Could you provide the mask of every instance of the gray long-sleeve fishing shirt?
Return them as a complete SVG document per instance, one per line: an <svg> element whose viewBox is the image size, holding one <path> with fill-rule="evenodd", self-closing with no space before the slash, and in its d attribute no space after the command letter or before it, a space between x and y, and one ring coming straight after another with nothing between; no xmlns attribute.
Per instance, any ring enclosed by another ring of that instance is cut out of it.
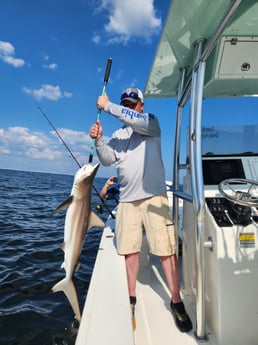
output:
<svg viewBox="0 0 258 345"><path fill-rule="evenodd" d="M128 202L143 199L148 197L166 192L164 167L161 154L160 131L158 120L156 116L148 113L139 113L132 109L109 102L105 106L105 111L124 123L123 127L114 132L110 140L106 145L102 137L96 142L96 149L99 160L105 167L116 163L118 179L120 183L120 202Z"/></svg>

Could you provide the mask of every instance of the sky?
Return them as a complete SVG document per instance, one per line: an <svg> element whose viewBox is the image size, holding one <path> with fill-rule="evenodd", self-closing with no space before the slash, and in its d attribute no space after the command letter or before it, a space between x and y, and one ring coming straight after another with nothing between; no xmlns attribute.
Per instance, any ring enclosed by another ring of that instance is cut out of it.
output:
<svg viewBox="0 0 258 345"><path fill-rule="evenodd" d="M89 154L92 141L88 134L90 126L96 121L97 115L96 101L98 96L102 93L104 84L103 79L108 58L112 58L112 65L106 91L113 103L119 103L120 94L126 87L138 87L144 91L170 4L170 0L132 0L128 1L108 0L1 0L0 22L0 168L67 174L74 174L79 167L58 137L53 129L40 110L42 110L81 165L88 162ZM162 134L162 151L167 180L172 178L173 145L174 135L174 122L176 111L176 99L150 99L145 101L145 110L156 114L159 118ZM228 113L233 111L236 125L244 119L250 124L257 124L256 104L253 98L248 106L241 101L232 107L231 100L215 101L211 100L209 104L209 118L219 117L219 123L227 124L229 120ZM105 138L107 140L122 123L102 111L100 116ZM107 177L115 174L115 167L101 167L98 172L98 177ZM98 161L95 153L93 162Z"/></svg>

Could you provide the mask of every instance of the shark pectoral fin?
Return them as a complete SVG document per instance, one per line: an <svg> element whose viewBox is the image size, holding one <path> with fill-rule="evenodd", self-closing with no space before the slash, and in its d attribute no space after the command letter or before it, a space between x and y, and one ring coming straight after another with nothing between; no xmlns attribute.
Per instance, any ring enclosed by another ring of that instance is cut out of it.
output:
<svg viewBox="0 0 258 345"><path fill-rule="evenodd" d="M105 225L101 218L96 214L92 211L91 211L90 215L88 228L95 227L93 226L98 227L104 227Z"/></svg>
<svg viewBox="0 0 258 345"><path fill-rule="evenodd" d="M81 318L81 314L78 301L77 293L74 285L72 281L66 278L64 278L55 285L52 289L53 292L63 291L65 294L75 314L75 318L80 322Z"/></svg>
<svg viewBox="0 0 258 345"><path fill-rule="evenodd" d="M72 202L73 201L73 197L72 195L70 196L64 201L55 208L52 212L52 214L55 214L60 211L60 210L64 208L68 208Z"/></svg>

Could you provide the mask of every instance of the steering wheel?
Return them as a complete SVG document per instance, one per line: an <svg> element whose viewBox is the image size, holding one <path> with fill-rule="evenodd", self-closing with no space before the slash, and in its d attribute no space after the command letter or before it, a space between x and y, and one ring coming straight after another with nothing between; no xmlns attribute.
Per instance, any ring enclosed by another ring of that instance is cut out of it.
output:
<svg viewBox="0 0 258 345"><path fill-rule="evenodd" d="M257 194L258 186L258 181L252 181L254 180L231 178L233 179L226 179L220 182L218 186L219 192L227 199L239 205L243 206L254 207L258 207L258 192ZM246 186L247 191L241 191L237 190L232 186L233 184L242 185ZM256 189L256 195L253 194L251 190Z"/></svg>

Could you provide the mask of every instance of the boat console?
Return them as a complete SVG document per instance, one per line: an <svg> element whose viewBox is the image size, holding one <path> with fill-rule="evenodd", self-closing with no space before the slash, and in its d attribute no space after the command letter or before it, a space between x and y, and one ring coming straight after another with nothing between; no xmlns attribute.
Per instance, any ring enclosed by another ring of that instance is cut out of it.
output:
<svg viewBox="0 0 258 345"><path fill-rule="evenodd" d="M204 201L203 230L202 234L204 271L203 270L204 292L204 311L206 322L206 337L214 340L214 344L232 344L244 344L248 333L253 339L257 333L256 326L258 307L257 293L258 279L257 261L258 257L258 154L249 152L244 154L202 154L202 168L204 188ZM193 225L194 209L193 204L185 201L183 211L183 283L186 294L194 305L197 291L198 270L197 266L196 241L194 237L196 230ZM190 174L185 177L184 189L185 193L191 193ZM240 329L245 323L245 332L236 332L236 329ZM250 322L246 323L246 318L250 318Z"/></svg>
<svg viewBox="0 0 258 345"><path fill-rule="evenodd" d="M258 168L258 155L252 154L241 156L219 156L217 157L203 156L202 160L203 172L203 176L206 194L205 200L208 208L215 220L218 226L223 227L231 227L234 225L238 225L247 226L253 222L258 225L258 209L255 204L258 202L257 195L258 186L257 177L258 171L256 168L256 164ZM220 194L216 193L213 196L211 192L213 186L218 187ZM230 190L230 198L225 190ZM252 185L252 189L249 193L246 193Z"/></svg>

